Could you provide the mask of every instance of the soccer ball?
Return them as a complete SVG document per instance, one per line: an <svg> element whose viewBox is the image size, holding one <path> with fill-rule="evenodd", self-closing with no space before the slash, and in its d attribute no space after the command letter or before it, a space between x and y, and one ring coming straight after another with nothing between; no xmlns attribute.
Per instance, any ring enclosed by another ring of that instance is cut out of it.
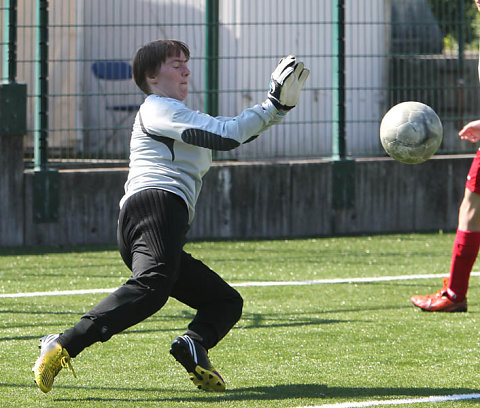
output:
<svg viewBox="0 0 480 408"><path fill-rule="evenodd" d="M424 162L432 156L438 149L442 141L443 133L443 126L438 116L432 108L422 103L413 101L409 101L400 103L394 106L386 113L381 122L380 127L380 140L383 147L389 156L402 163L409 164L416 164Z"/></svg>

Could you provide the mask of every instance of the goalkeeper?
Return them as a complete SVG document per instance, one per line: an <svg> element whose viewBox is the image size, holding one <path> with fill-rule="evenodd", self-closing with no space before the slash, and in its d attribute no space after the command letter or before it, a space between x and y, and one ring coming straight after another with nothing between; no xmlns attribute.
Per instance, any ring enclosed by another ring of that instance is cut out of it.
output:
<svg viewBox="0 0 480 408"><path fill-rule="evenodd" d="M176 338L171 345L170 353L185 368L194 384L202 390L224 391L224 380L211 364L207 353L223 338L241 317L243 301L239 293L207 266L184 251L187 231L194 217L195 206L202 184L202 179L212 163L211 150L229 150L251 141L258 135L283 119L286 113L296 105L309 71L291 55L283 58L271 76L270 89L264 102L247 109L235 117L214 117L189 109L182 101L187 97L190 72L188 65L190 53L186 44L173 40L157 40L145 45L137 51L133 61L133 75L135 83L147 96L140 107L133 126L130 145L130 168L125 188L125 194L121 200L118 224L118 244L121 255L132 274L125 284L101 301L81 318L77 324L60 334L50 334L41 339L39 356L33 368L36 383L43 392L50 392L55 377L62 367L71 367L71 359L93 343L107 341L114 335L142 321L161 309L169 297L173 297L197 311L184 334Z"/></svg>

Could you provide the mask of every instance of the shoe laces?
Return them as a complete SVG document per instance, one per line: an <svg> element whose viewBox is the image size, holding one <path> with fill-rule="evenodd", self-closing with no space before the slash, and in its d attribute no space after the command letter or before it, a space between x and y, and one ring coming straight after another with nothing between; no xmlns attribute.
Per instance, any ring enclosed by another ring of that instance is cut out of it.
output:
<svg viewBox="0 0 480 408"><path fill-rule="evenodd" d="M54 363L52 367L53 372L55 377L62 368L68 368L72 373L75 379L77 377L70 360L71 360L67 350L60 345L61 348L59 352L59 356L58 360ZM46 347L50 346L58 338L58 334L57 336L48 338L42 346L39 347L43 350L45 346Z"/></svg>
<svg viewBox="0 0 480 408"><path fill-rule="evenodd" d="M75 379L76 378L77 378L75 371L73 368L72 363L71 365L70 357L68 357L64 355L64 356L61 357L60 362L62 368L68 368L72 373Z"/></svg>

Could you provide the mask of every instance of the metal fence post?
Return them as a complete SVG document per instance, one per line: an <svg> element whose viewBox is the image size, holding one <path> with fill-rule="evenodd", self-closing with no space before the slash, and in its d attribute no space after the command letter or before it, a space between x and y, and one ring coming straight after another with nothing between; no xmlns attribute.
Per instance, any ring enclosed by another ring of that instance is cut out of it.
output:
<svg viewBox="0 0 480 408"><path fill-rule="evenodd" d="M6 45L3 57L2 74L5 79L0 84L0 165L0 195L2 199L0 203L0 245L13 246L22 245L24 241L24 176L23 153L23 137L26 132L26 84L16 83L17 63L16 53L17 47L17 0L6 0L4 10L4 40Z"/></svg>
<svg viewBox="0 0 480 408"><path fill-rule="evenodd" d="M345 132L346 134L345 125L345 116L346 112L345 105L345 0L332 0L333 22L333 42L332 46L333 64L332 104L333 108L332 127L332 159L344 159L346 155Z"/></svg>
<svg viewBox="0 0 480 408"><path fill-rule="evenodd" d="M456 24L458 44L458 71L457 78L456 101L457 116L456 127L460 128L464 126L463 120L465 112L465 80L464 76L465 72L465 39L464 30L466 22L466 17L464 1L462 0L457 0L457 19Z"/></svg>
<svg viewBox="0 0 480 408"><path fill-rule="evenodd" d="M4 20L4 35L6 46L3 57L3 73L8 82L0 84L0 136L23 136L26 132L26 84L22 84L16 83L17 65L17 0L6 0Z"/></svg>
<svg viewBox="0 0 480 408"><path fill-rule="evenodd" d="M355 161L346 159L346 121L345 56L345 0L332 0L333 39L332 48L333 59L332 108L333 106L332 123L332 207L335 209L348 209L353 207L355 198L355 181L354 177L355 167Z"/></svg>
<svg viewBox="0 0 480 408"><path fill-rule="evenodd" d="M17 0L6 0L5 9L6 11L4 17L4 33L5 41L8 45L5 50L5 54L3 60L3 70L5 77L7 77L9 83L15 82L16 74L16 57L17 15Z"/></svg>
<svg viewBox="0 0 480 408"><path fill-rule="evenodd" d="M205 112L213 116L218 116L218 79L219 33L219 0L206 0L206 50L205 73Z"/></svg>
<svg viewBox="0 0 480 408"><path fill-rule="evenodd" d="M50 222L58 219L59 196L59 176L58 171L48 168L48 0L37 0L36 5L36 50L35 73L35 93L34 116L34 135L35 139L34 152L34 174L33 197L33 218L35 222Z"/></svg>
<svg viewBox="0 0 480 408"><path fill-rule="evenodd" d="M26 84L22 84L16 83L17 65L17 0L6 0L4 22L4 35L6 46L3 57L3 73L8 82L0 84L0 136L23 136L26 132Z"/></svg>
<svg viewBox="0 0 480 408"><path fill-rule="evenodd" d="M46 170L47 166L48 118L48 0L37 0L36 17L36 47L35 70L35 91L34 122L35 147L34 156L34 166L36 171Z"/></svg>

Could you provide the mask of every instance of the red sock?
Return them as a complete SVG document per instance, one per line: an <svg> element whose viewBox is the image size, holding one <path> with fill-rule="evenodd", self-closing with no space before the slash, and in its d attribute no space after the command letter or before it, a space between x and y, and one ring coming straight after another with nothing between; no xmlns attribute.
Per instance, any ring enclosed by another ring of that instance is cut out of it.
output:
<svg viewBox="0 0 480 408"><path fill-rule="evenodd" d="M450 274L450 280L448 288L448 294L453 297L457 302L465 299L468 288L470 274L476 259L480 245L480 231L465 231L457 230L456 237L453 247Z"/></svg>

